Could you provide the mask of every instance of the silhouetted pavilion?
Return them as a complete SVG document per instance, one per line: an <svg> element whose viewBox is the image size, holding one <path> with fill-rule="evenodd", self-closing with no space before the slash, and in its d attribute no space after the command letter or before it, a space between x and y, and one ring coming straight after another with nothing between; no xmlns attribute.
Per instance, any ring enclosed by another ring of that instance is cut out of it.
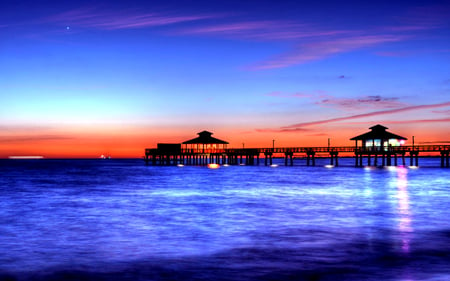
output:
<svg viewBox="0 0 450 281"><path fill-rule="evenodd" d="M407 138L398 135L390 132L386 131L388 128L378 124L369 128L371 131L365 133L354 137L349 140L355 140L355 145L357 149L358 145L358 142L360 139L362 148L370 148L373 150L383 150L390 146L398 146L402 145Z"/></svg>
<svg viewBox="0 0 450 281"><path fill-rule="evenodd" d="M198 133L199 136L193 139L185 141L186 142L181 143L184 144L186 149L191 149L194 151L204 153L216 152L218 150L222 149L226 149L227 144L229 144L228 142L212 137L212 133L207 131L203 131Z"/></svg>

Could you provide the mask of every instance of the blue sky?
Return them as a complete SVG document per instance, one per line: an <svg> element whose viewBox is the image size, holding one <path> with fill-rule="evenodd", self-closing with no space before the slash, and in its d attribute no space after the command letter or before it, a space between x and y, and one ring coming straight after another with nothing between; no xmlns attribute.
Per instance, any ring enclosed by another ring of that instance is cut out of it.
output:
<svg viewBox="0 0 450 281"><path fill-rule="evenodd" d="M74 146L77 142L102 147L116 151L109 139L130 136L137 141L117 149L123 155L135 155L145 146L152 146L159 140L183 140L204 129L224 135L239 145L243 140L256 147L276 138L281 145L311 144L331 136L343 146L349 138L375 123L382 123L400 133L421 135L425 141L445 142L449 140L450 102L450 1L379 1L368 3L360 1L306 1L118 1L3 1L0 14L0 100L2 107L0 114L0 156L9 154L12 146L18 154L28 144L53 139L62 147ZM48 143L42 143L43 154L57 155ZM87 148L80 144L79 151Z"/></svg>

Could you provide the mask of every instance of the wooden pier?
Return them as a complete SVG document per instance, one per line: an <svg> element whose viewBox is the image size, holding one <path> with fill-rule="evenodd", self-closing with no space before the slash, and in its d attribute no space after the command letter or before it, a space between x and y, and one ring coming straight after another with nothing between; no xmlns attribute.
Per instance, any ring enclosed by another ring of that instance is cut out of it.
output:
<svg viewBox="0 0 450 281"><path fill-rule="evenodd" d="M356 167L371 166L394 166L401 165L406 166L406 158L409 158L409 166L419 166L419 153L425 153L440 156L441 167L450 167L450 145L415 145L409 146L403 145L407 138L386 131L388 128L381 125L370 126L370 131L349 139L355 141L355 146L319 147L287 147L257 148L245 148L239 149L227 148L228 142L212 137L213 133L206 131L199 132L197 137L181 143L171 144L159 143L157 148L149 148L145 150L145 160L147 164L166 166L171 165L206 165L210 164L227 165L260 165L260 157L264 157L264 165L273 165L273 155L284 156L285 165L293 166L295 157L306 158L306 166L315 166L317 156L329 157L331 166L339 166L339 155L354 156Z"/></svg>
<svg viewBox="0 0 450 281"><path fill-rule="evenodd" d="M264 156L264 166L273 165L274 154L283 157L285 166L293 166L293 158L306 158L306 166L315 166L317 155L329 158L331 166L339 166L339 156L353 156L355 159L355 167L374 166L395 166L400 165L419 166L419 154L432 154L440 156L440 167L450 167L450 145L418 145L411 146L386 147L382 150L375 147L364 148L351 146L327 147L287 147L265 148L255 148L235 149L231 148L221 149L177 149L173 150L153 148L155 149L145 149L145 160L147 164L167 166L170 165L206 165L210 164L229 165L260 165L260 159Z"/></svg>

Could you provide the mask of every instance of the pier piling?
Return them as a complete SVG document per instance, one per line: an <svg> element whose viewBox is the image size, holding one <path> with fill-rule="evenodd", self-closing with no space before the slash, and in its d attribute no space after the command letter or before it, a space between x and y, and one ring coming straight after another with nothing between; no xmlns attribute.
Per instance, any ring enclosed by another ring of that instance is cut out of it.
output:
<svg viewBox="0 0 450 281"><path fill-rule="evenodd" d="M440 152L441 158L441 166L442 168L447 167L447 168L450 167L450 151L448 150L446 151L444 150Z"/></svg>
<svg viewBox="0 0 450 281"><path fill-rule="evenodd" d="M331 151L330 154L330 165L338 166L339 165L338 160L338 152L336 151Z"/></svg>
<svg viewBox="0 0 450 281"><path fill-rule="evenodd" d="M317 153L313 150L309 149L308 151L307 149L307 166L310 166L310 162L311 160L312 166L315 166L315 153Z"/></svg>

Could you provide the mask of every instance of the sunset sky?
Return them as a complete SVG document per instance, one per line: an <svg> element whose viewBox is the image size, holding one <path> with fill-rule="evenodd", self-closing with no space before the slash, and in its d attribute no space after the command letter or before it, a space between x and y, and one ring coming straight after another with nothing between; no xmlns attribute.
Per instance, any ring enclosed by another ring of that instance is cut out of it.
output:
<svg viewBox="0 0 450 281"><path fill-rule="evenodd" d="M273 138L276 146L326 146L329 137L332 145L353 145L349 138L367 131L370 126L381 123L392 132L409 138L415 136L416 143L450 143L450 1L166 1L6 1L0 3L0 158L16 155L41 155L47 157L97 157L102 154L118 157L142 157L145 147L155 147L158 142L181 142L194 137L202 130L213 131L215 137L229 141L231 147L271 147Z"/></svg>

